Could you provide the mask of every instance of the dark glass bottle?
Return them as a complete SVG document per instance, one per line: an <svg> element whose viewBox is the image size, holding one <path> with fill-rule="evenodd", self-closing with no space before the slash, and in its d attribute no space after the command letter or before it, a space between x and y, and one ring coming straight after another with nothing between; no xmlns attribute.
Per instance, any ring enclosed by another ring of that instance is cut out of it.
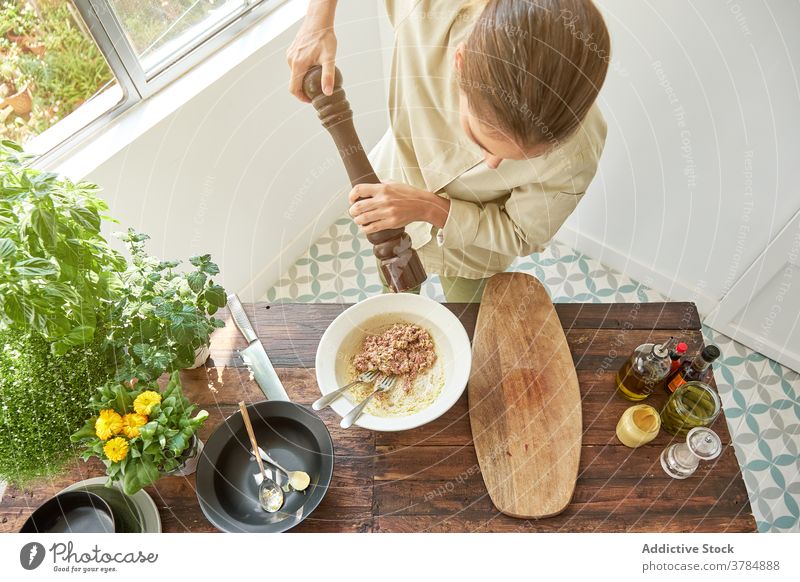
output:
<svg viewBox="0 0 800 582"><path fill-rule="evenodd" d="M666 383L669 392L674 392L677 388L686 383L692 381L697 381L707 383L712 372L712 364L720 355L720 351L718 347L714 345L707 345L693 360L683 362L680 367L669 376Z"/></svg>

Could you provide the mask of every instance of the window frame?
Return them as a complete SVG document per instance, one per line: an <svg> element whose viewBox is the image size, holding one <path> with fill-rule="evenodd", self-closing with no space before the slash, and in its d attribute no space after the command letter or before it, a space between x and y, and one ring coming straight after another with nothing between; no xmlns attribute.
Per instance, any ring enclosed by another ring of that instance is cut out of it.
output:
<svg viewBox="0 0 800 582"><path fill-rule="evenodd" d="M289 0L244 0L248 5L227 18L216 27L209 30L184 50L165 60L149 79L130 43L108 0L74 0L74 5L106 61L124 96L118 103L50 147L37 158L36 165L46 166L49 159L60 158L88 137L98 131L126 111L159 91L180 77L237 37L244 30ZM63 122L63 118L33 139L38 139ZM91 102L91 98L80 107L85 107Z"/></svg>

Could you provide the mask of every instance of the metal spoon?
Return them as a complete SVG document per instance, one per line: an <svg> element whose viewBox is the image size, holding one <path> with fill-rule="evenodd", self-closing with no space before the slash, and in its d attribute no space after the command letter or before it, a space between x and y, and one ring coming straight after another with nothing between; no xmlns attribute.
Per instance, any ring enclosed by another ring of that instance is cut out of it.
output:
<svg viewBox="0 0 800 582"><path fill-rule="evenodd" d="M360 383L366 383L374 381L378 375L378 371L369 371L360 374L356 380L330 393L324 395L312 404L312 408L315 410L321 410L344 394L349 389L353 386Z"/></svg>
<svg viewBox="0 0 800 582"><path fill-rule="evenodd" d="M258 450L262 459L282 471L288 477L290 487L297 491L303 491L310 485L310 477L305 471L289 471L279 464L262 449L259 446Z"/></svg>
<svg viewBox="0 0 800 582"><path fill-rule="evenodd" d="M252 449L263 478L262 482L259 485L259 502L262 509L270 513L276 512L283 506L284 498L283 491L272 479L267 476L259 453L259 449L248 412L244 402L239 402L239 406L248 435L251 443Z"/></svg>

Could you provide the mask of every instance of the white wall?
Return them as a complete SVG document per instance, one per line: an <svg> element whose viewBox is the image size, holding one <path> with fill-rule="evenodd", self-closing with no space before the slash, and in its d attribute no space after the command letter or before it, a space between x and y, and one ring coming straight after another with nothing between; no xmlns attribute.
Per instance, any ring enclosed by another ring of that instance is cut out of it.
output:
<svg viewBox="0 0 800 582"><path fill-rule="evenodd" d="M611 32L615 59L600 100L609 124L609 136L597 179L576 212L561 231L558 237L613 267L639 278L674 299L695 299L704 313L717 303L800 206L800 5L797 1L718 0L657 2L653 0L600 0Z"/></svg>
<svg viewBox="0 0 800 582"><path fill-rule="evenodd" d="M208 251L222 268L221 281L229 290L243 293L243 299L258 298L346 208L347 179L331 138L322 128L312 107L298 102L288 92L288 69L284 54L297 29L297 24L223 75L206 89L87 175L88 179L102 185L114 216L126 227L132 226L151 235L149 251L165 258L183 258ZM367 149L373 145L386 129L386 102L377 20L383 18L383 7L375 2L341 1L336 23L339 41L338 64L343 72L347 93L357 117L356 124Z"/></svg>
<svg viewBox="0 0 800 582"><path fill-rule="evenodd" d="M795 1L720 0L656 2L652 0L599 0L612 32L615 58L600 100L609 124L609 137L597 178L578 209L558 234L558 238L676 299L695 299L702 312L709 312L799 207L800 136L800 5ZM171 257L210 251L222 267L226 287L259 297L345 208L346 178L328 135L323 132L312 109L288 96L284 53L296 30L296 25L249 58L88 176L105 187L115 217L152 235L152 252ZM385 89L391 34L387 29L382 3L344 0L338 11L339 62L364 144L369 148L386 129Z"/></svg>

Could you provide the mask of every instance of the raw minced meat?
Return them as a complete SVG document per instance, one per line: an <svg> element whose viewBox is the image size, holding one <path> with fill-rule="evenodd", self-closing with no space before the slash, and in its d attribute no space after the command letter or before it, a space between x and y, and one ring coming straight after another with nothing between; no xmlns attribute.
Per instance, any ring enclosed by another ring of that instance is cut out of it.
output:
<svg viewBox="0 0 800 582"><path fill-rule="evenodd" d="M374 335L368 335L364 340L361 351L354 357L353 364L357 371L364 372L376 370L385 375L405 376L407 380L412 379L432 366L436 359L436 354L433 340L429 332L417 325L406 323L396 323L383 333Z"/></svg>

